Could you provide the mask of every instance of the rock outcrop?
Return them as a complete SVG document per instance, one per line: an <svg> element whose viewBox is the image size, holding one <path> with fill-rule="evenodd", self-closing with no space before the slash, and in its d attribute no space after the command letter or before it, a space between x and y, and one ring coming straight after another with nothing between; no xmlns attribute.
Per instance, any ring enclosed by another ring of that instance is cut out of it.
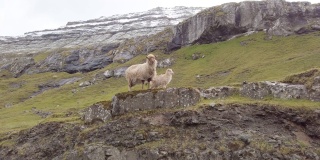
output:
<svg viewBox="0 0 320 160"><path fill-rule="evenodd" d="M237 3L229 3L209 8L186 20L174 27L173 31L174 35L171 41L168 45L168 50L174 50L186 45L209 43L223 41L227 40L236 35L251 31L260 31L265 30L269 36L278 35L300 34L320 30L320 4L312 4L308 2L287 2L283 0L265 0L263 1L248 1Z"/></svg>
<svg viewBox="0 0 320 160"><path fill-rule="evenodd" d="M87 124L91 124L97 122L105 122L110 119L111 119L111 115L110 104L109 102L99 102L91 106L84 110L83 117L84 122Z"/></svg>
<svg viewBox="0 0 320 160"><path fill-rule="evenodd" d="M308 86L301 84L292 84L277 82L263 81L265 82L257 82L247 83L243 85L240 89L240 93L241 95L256 99L261 99L269 97L271 97L283 99L307 99L313 101L320 101L320 89L319 84L317 81L319 77L315 77L311 86L308 89Z"/></svg>
<svg viewBox="0 0 320 160"><path fill-rule="evenodd" d="M202 89L200 90L201 94L201 97L205 97L203 98L208 99L225 98L236 94L239 94L239 89L234 87L224 86L220 87L213 87L206 89Z"/></svg>
<svg viewBox="0 0 320 160"><path fill-rule="evenodd" d="M165 90L147 90L131 92L119 93L114 96L111 102L100 102L95 104L84 110L83 119L86 123L90 124L96 121L106 122L108 120L112 118L112 116L117 116L132 112L147 110L182 107L187 107L195 105L200 101L200 93L198 90L191 88L169 88Z"/></svg>
<svg viewBox="0 0 320 160"><path fill-rule="evenodd" d="M161 108L171 108L180 106L185 107L192 106L196 104L200 101L200 92L194 89L190 88L169 88L165 90L144 91L121 93L115 95L112 100L112 115L121 115L126 113L135 111L152 109Z"/></svg>

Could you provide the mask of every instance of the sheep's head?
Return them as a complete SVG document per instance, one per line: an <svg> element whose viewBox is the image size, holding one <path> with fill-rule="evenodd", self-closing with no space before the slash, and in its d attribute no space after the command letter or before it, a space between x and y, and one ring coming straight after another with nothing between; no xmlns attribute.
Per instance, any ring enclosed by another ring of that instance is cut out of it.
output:
<svg viewBox="0 0 320 160"><path fill-rule="evenodd" d="M156 59L155 60L156 57L152 54L151 54L147 55L146 59L147 57L147 63L148 61L149 65L153 65L155 63Z"/></svg>
<svg viewBox="0 0 320 160"><path fill-rule="evenodd" d="M166 71L166 75L167 74L173 75L174 73L172 69L167 69Z"/></svg>

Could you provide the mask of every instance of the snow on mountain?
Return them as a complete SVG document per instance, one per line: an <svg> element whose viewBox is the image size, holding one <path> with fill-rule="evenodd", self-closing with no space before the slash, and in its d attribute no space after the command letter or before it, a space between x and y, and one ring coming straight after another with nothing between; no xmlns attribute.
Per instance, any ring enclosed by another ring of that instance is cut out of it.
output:
<svg viewBox="0 0 320 160"><path fill-rule="evenodd" d="M0 53L35 53L43 51L51 50L63 47L68 48L100 45L101 43L105 44L122 42L123 40L137 36L149 35L157 33L161 31L166 27L175 25L184 20L194 15L205 8L199 7L181 7L165 8L159 7L143 12L132 13L121 15L115 15L108 17L101 17L96 19L92 19L84 21L80 21L68 22L65 26L55 29L50 29L25 33L25 36L15 37L0 37Z"/></svg>

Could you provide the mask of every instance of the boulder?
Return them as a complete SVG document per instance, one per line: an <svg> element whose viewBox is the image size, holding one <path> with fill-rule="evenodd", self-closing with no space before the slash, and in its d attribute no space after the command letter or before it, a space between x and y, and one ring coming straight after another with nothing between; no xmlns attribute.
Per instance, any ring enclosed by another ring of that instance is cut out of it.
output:
<svg viewBox="0 0 320 160"><path fill-rule="evenodd" d="M114 73L114 77L119 78L120 77L124 77L125 73L125 72L128 67L119 67L121 68L117 68L113 71Z"/></svg>
<svg viewBox="0 0 320 160"><path fill-rule="evenodd" d="M108 102L99 102L95 104L94 104L86 109L85 110L83 115L83 119L86 124L90 124L96 122L96 121L105 122L111 118L111 114L109 109L110 105Z"/></svg>
<svg viewBox="0 0 320 160"><path fill-rule="evenodd" d="M101 52L103 52L107 53L112 50L118 48L120 44L118 43L111 43L107 44L101 47Z"/></svg>
<svg viewBox="0 0 320 160"><path fill-rule="evenodd" d="M91 144L86 147L84 151L84 157L88 158L90 160L107 160L105 159L112 160L122 160L121 154L120 150L116 148L111 146L107 146L102 144Z"/></svg>
<svg viewBox="0 0 320 160"><path fill-rule="evenodd" d="M315 101L320 101L320 76L318 76L313 79L313 83L312 87L310 91L310 100Z"/></svg>
<svg viewBox="0 0 320 160"><path fill-rule="evenodd" d="M168 59L160 60L158 62L157 67L160 68L165 68L169 67L173 65L174 61L172 58L166 58Z"/></svg>
<svg viewBox="0 0 320 160"><path fill-rule="evenodd" d="M121 63L125 63L126 62L134 57L130 52L126 51L125 52L121 52L115 55L114 59L113 57L113 62Z"/></svg>
<svg viewBox="0 0 320 160"><path fill-rule="evenodd" d="M206 99L223 98L239 93L239 89L234 87L224 86L220 87L212 87L208 89L204 89L200 90L201 96L205 98Z"/></svg>
<svg viewBox="0 0 320 160"><path fill-rule="evenodd" d="M84 87L92 85L91 84L91 82L87 81L83 81L85 82L81 82L79 85L79 87Z"/></svg>
<svg viewBox="0 0 320 160"><path fill-rule="evenodd" d="M28 69L35 65L34 59L29 57L18 57L11 60L10 60L0 67L0 71L2 70L6 70L10 71L13 75L15 77L19 77L26 72L27 72Z"/></svg>
<svg viewBox="0 0 320 160"><path fill-rule="evenodd" d="M112 110L112 115L121 115L128 112L160 108L186 107L191 106L197 104L200 100L200 94L198 90L191 88L169 88L165 90L148 90L129 92L116 94L112 99L112 104L111 102Z"/></svg>
<svg viewBox="0 0 320 160"><path fill-rule="evenodd" d="M271 96L276 98L287 99L299 99L304 98L302 99L307 99L309 98L309 94L305 86L303 85L292 85L284 83L276 82L265 81L263 82L258 82L248 83L244 84L242 88L240 90L241 95L256 99L262 99L268 96Z"/></svg>
<svg viewBox="0 0 320 160"><path fill-rule="evenodd" d="M106 78L110 78L114 76L114 71L110 70L108 70L103 73L103 74L105 77Z"/></svg>

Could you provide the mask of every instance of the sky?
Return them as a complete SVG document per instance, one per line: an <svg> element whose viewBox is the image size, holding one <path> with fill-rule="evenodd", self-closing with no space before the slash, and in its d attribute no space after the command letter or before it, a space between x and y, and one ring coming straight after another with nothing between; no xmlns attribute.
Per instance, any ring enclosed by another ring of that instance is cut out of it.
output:
<svg viewBox="0 0 320 160"><path fill-rule="evenodd" d="M122 14L146 11L158 7L166 7L183 6L192 7L190 6L199 7L210 7L229 2L239 2L244 0L0 0L0 36L20 36L27 32L36 31L36 30L53 29L64 26L71 21L87 20L97 18L104 16L106 17L118 14ZM312 3L320 3L320 0L306 0ZM296 0L286 0L289 1L298 1Z"/></svg>

